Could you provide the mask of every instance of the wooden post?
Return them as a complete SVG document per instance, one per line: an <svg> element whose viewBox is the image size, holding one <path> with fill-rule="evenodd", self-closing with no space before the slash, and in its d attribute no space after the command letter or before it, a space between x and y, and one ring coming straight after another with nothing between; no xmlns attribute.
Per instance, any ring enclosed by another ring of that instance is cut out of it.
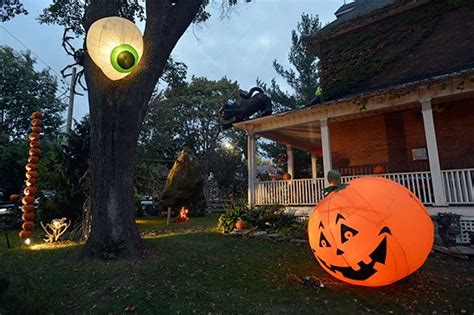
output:
<svg viewBox="0 0 474 315"><path fill-rule="evenodd" d="M330 142L330 135L328 119L323 119L320 121L321 125L321 133L323 160L323 174L325 178L330 170L332 169L331 147ZM326 180L326 185L328 185L327 178Z"/></svg>
<svg viewBox="0 0 474 315"><path fill-rule="evenodd" d="M312 178L315 179L317 178L317 156L315 152L312 152L311 155L311 160Z"/></svg>
<svg viewBox="0 0 474 315"><path fill-rule="evenodd" d="M444 191L439 158L438 149L433 116L432 111L431 99L427 100L421 101L424 127L427 147L429 164L431 175L434 193L434 206L447 206L446 196Z"/></svg>
<svg viewBox="0 0 474 315"><path fill-rule="evenodd" d="M291 145L287 145L287 172L291 175L291 179L295 179L294 176L294 151L292 146Z"/></svg>
<svg viewBox="0 0 474 315"><path fill-rule="evenodd" d="M171 214L171 207L168 207L167 214L167 223L165 224L169 225Z"/></svg>
<svg viewBox="0 0 474 315"><path fill-rule="evenodd" d="M248 206L252 208L255 204L255 188L256 166L256 138L254 134L249 133L247 137L248 151L247 163L248 165Z"/></svg>

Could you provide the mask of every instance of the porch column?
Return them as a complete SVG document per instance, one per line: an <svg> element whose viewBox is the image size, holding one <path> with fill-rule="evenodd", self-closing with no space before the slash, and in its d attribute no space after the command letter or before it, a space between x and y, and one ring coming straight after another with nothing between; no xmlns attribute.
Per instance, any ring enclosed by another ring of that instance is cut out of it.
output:
<svg viewBox="0 0 474 315"><path fill-rule="evenodd" d="M428 156L431 175L434 193L434 205L439 206L447 206L446 196L443 187L441 171L438 150L434 121L432 112L432 108L431 99L421 101L424 127L427 146Z"/></svg>
<svg viewBox="0 0 474 315"><path fill-rule="evenodd" d="M247 158L248 170L248 206L251 207L255 205L255 188L256 166L256 138L254 134L248 133L247 136L247 144L248 154Z"/></svg>
<svg viewBox="0 0 474 315"><path fill-rule="evenodd" d="M312 174L312 178L315 179L317 178L317 157L316 153L312 152L311 155L311 164Z"/></svg>
<svg viewBox="0 0 474 315"><path fill-rule="evenodd" d="M322 150L323 156L323 173L325 179L328 173L332 168L331 147L330 143L330 139L329 124L328 119L322 119L321 121L320 119L321 131Z"/></svg>
<svg viewBox="0 0 474 315"><path fill-rule="evenodd" d="M294 151L292 146L291 145L287 145L287 172L291 175L291 179L294 179Z"/></svg>

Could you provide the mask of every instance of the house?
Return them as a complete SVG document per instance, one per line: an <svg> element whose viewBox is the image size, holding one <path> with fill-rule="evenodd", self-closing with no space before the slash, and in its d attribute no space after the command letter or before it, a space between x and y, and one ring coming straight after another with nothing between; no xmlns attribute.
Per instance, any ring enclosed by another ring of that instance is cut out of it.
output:
<svg viewBox="0 0 474 315"><path fill-rule="evenodd" d="M474 42L474 11L469 0L432 1L428 0L357 0L341 7L336 13L337 19L306 39L307 45L320 59L318 72L323 93L322 102L313 106L233 124L238 128L245 130L248 137L248 197L250 205L280 204L307 214L322 197L322 190L326 184L325 179L317 177L317 156L322 155L324 175L331 169L340 170L344 182L360 176L381 176L397 181L414 192L434 215L439 212L454 212L473 219L467 223L474 227ZM256 142L257 137L273 140L287 147L289 174L294 175L293 151L297 149L310 152L312 157L312 178L259 182L255 180Z"/></svg>

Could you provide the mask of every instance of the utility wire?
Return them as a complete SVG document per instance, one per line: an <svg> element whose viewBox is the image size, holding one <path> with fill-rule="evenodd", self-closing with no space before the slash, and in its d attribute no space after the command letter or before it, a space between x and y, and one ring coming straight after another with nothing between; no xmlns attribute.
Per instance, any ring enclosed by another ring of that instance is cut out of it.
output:
<svg viewBox="0 0 474 315"><path fill-rule="evenodd" d="M62 75L60 74L51 66L38 55L11 32L2 25L0 25L1 28L6 32L13 38L21 45L26 49L31 52L31 54L35 56L38 60L48 67L48 69L49 69L57 75L57 79L63 84L63 88L62 86L63 91L62 95L66 94L68 92L68 88L65 88L64 85L68 86L67 85L67 84L62 77Z"/></svg>

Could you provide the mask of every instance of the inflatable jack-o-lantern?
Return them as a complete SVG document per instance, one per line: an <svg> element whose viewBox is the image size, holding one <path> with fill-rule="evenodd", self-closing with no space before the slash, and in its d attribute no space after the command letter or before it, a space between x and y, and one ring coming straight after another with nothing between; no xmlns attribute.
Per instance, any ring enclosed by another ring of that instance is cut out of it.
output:
<svg viewBox="0 0 474 315"><path fill-rule="evenodd" d="M341 280L352 284L366 286L381 286L390 284L407 276L422 266L431 250L434 239L434 228L430 216L421 202L411 191L396 182L382 178L372 177L354 179L341 189L332 192L316 206L310 218L308 228L310 245L321 267L333 276Z"/></svg>

